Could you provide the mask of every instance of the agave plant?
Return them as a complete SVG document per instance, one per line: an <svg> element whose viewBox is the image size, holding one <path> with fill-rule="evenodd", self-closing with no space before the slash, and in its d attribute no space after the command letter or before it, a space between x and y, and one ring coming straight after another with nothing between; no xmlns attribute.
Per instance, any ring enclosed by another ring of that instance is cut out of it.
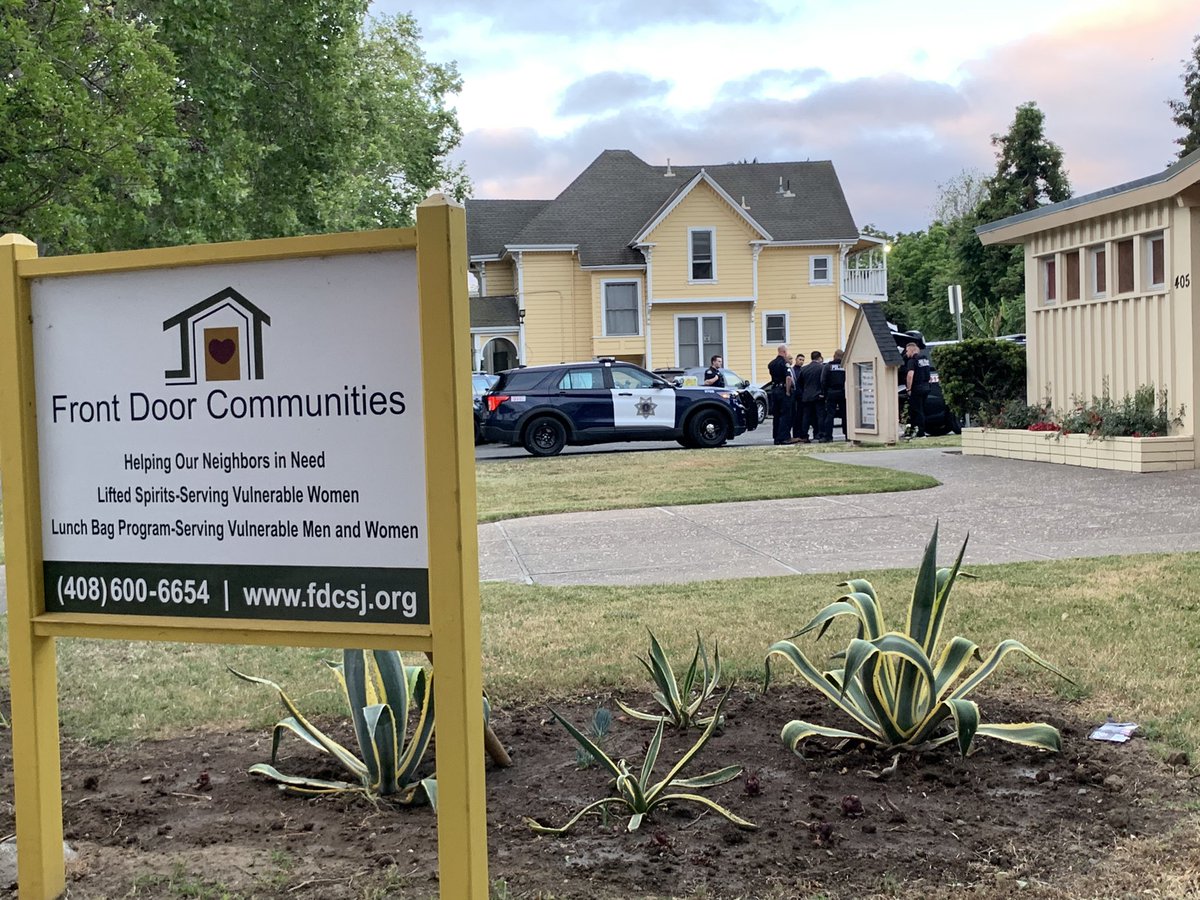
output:
<svg viewBox="0 0 1200 900"><path fill-rule="evenodd" d="M344 650L342 663L327 662L342 688L350 710L361 759L306 720L294 703L276 683L229 669L236 677L275 689L290 715L277 723L273 730L271 762L253 765L248 771L275 780L282 790L302 794L323 794L357 790L369 795L396 796L406 805L426 798L436 809L437 789L435 777L419 778L417 773L434 732L434 707L432 677L419 666L405 667L397 651ZM356 782L321 779L287 775L275 768L282 736L289 732L330 755L356 778ZM417 722L410 739L407 725L411 708L418 711Z"/></svg>
<svg viewBox="0 0 1200 900"><path fill-rule="evenodd" d="M799 755L805 742L814 738L864 741L887 749L904 750L934 747L954 741L963 757L971 752L974 738L980 735L1051 751L1060 750L1059 731L1045 723L981 724L978 705L966 697L986 680L1008 654L1018 652L1069 681L1067 676L1016 640L1004 640L984 659L977 644L957 635L938 648L949 595L960 570L966 540L952 568L936 568L938 530L936 524L920 566L904 632L887 630L875 591L868 580L856 579L840 584L849 591L817 614L794 638L818 629L818 640L834 620L843 615L857 620L857 636L834 658L842 667L821 672L791 639L779 641L768 649L766 681L769 685L771 657L778 655L792 664L804 679L851 718L862 730L850 731L799 721L789 721L782 731L783 742ZM965 674L972 661L981 663L972 672Z"/></svg>
<svg viewBox="0 0 1200 900"><path fill-rule="evenodd" d="M730 766L692 778L679 778L679 773L699 753L716 728L720 711L731 690L732 685L719 700L716 711L698 740L679 760L661 781L653 782L653 771L660 751L666 719L659 717L640 770L635 774L624 759L614 762L595 742L552 709L553 715L589 755L613 775L618 796L604 798L586 806L559 828L548 827L526 816L525 822L536 832L547 834L564 834L591 810L613 805L626 807L632 814L626 830L634 832L657 806L673 801L698 803L716 812L740 828L755 830L757 826L694 791L726 783L738 777L743 769L739 766Z"/></svg>
<svg viewBox="0 0 1200 900"><path fill-rule="evenodd" d="M708 724L711 717L697 717L700 707L715 694L721 675L721 663L718 644L714 642L713 662L711 666L701 638L698 632L695 653L682 683L678 683L672 668L655 636L650 632L651 645L648 659L638 658L650 674L658 690L652 695L663 711L650 713L638 711L617 700L618 706L629 716L646 721L660 721L667 718L676 728L685 729L694 726L702 727Z"/></svg>

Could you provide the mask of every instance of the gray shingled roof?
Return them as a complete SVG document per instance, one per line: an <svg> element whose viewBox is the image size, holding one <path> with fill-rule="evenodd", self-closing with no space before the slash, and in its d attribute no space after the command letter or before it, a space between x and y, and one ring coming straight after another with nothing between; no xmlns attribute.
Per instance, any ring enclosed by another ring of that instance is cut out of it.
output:
<svg viewBox="0 0 1200 900"><path fill-rule="evenodd" d="M520 232L550 201L544 200L467 200L467 235L469 256L499 256L503 254L505 243L511 243L510 236Z"/></svg>
<svg viewBox="0 0 1200 900"><path fill-rule="evenodd" d="M605 150L554 201L540 201L544 206L522 224L512 209L502 212L494 204L523 202L467 200L468 243L470 255L482 255L505 245L578 244L582 265L641 265L645 259L628 245L700 170L700 166L673 166L674 177L666 177L666 166L650 166L628 150ZM776 241L806 241L853 242L859 236L831 161L811 162L758 163L703 166L705 172L737 202L746 201L748 212ZM777 193L781 177L795 197L785 197Z"/></svg>
<svg viewBox="0 0 1200 900"><path fill-rule="evenodd" d="M903 355L895 342L884 304L880 303L862 303L860 309L875 340L885 364L891 366L899 366L903 364Z"/></svg>
<svg viewBox="0 0 1200 900"><path fill-rule="evenodd" d="M1161 172L1125 183L1041 207L978 226L975 230L977 234L984 234L997 229L1039 218L1112 196L1163 182L1195 164L1200 163L1200 148L1178 160Z"/></svg>
<svg viewBox="0 0 1200 900"><path fill-rule="evenodd" d="M497 296L493 297L470 297L470 327L475 328L518 327L518 313L517 298L513 296Z"/></svg>

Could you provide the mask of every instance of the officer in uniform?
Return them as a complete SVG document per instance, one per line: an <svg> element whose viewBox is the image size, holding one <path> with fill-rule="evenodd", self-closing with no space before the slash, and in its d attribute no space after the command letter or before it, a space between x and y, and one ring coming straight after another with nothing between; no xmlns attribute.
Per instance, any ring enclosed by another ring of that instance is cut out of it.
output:
<svg viewBox="0 0 1200 900"><path fill-rule="evenodd" d="M713 355L710 360L710 364L709 368L705 370L703 377L703 385L707 387L713 387L722 388L726 386L721 369L723 365L723 358L718 355Z"/></svg>
<svg viewBox="0 0 1200 900"><path fill-rule="evenodd" d="M789 363L789 354L787 345L780 345L777 350L777 355L768 365L771 381L771 404L773 411L773 442L777 445L789 443L791 419L791 395L793 388L793 381Z"/></svg>
<svg viewBox="0 0 1200 900"><path fill-rule="evenodd" d="M915 342L909 342L906 346L905 376L910 420L915 429L915 438L926 438L925 423L925 408L930 389L930 380L931 364L929 359L921 354L920 349Z"/></svg>
<svg viewBox="0 0 1200 900"><path fill-rule="evenodd" d="M827 363L822 372L821 382L824 395L824 413L821 440L825 442L832 442L834 417L840 417L843 436L847 440L845 389L845 370L842 363L843 349L836 349L831 360Z"/></svg>

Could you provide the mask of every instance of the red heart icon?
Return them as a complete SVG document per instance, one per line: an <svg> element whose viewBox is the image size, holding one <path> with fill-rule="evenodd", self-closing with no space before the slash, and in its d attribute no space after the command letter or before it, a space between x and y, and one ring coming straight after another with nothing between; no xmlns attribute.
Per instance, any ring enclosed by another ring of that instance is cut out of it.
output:
<svg viewBox="0 0 1200 900"><path fill-rule="evenodd" d="M230 339L219 340L214 339L209 342L208 347L209 354L217 363L222 364L229 362L233 357L236 351L236 344L234 340Z"/></svg>

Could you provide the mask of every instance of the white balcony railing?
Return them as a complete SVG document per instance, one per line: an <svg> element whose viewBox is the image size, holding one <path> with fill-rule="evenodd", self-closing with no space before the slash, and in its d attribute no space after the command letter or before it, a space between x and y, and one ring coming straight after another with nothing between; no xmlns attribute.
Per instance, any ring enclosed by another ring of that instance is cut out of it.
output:
<svg viewBox="0 0 1200 900"><path fill-rule="evenodd" d="M846 267L842 273L842 293L851 297L857 296L887 298L887 271L886 266L864 268Z"/></svg>

